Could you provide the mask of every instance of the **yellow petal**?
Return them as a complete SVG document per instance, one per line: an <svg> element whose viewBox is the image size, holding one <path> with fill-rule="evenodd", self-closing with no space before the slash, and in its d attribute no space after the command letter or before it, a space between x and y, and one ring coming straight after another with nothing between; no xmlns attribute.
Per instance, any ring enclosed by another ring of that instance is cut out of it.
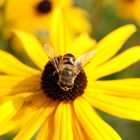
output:
<svg viewBox="0 0 140 140"><path fill-rule="evenodd" d="M97 44L96 48L96 53L93 60L89 65L91 65L91 67L96 67L108 60L117 53L128 38L136 31L136 27L135 26L130 24L131 25L126 25L121 27L114 31L109 34L98 43Z"/></svg>
<svg viewBox="0 0 140 140"><path fill-rule="evenodd" d="M12 132L12 133L18 131L16 130L20 130L18 129L21 128L26 124L33 118L34 118L35 114L36 116L37 111L32 111L34 112L28 111L28 113L26 109L26 114L25 114L25 110L21 112L23 112L24 113L21 117L17 117L16 119L15 115L11 120L4 122L1 123L0 128L0 135L3 135L7 133ZM19 113L17 113L16 116L18 116Z"/></svg>
<svg viewBox="0 0 140 140"><path fill-rule="evenodd" d="M4 88L1 88L0 91L0 96L6 96L6 95L10 96L17 95L17 97L19 93L20 94L24 92L28 92L33 93L35 91L40 89L40 87L32 86L31 87L27 86L24 88L25 87L16 88L18 89L14 88L6 88L8 89ZM24 95L23 96L24 98Z"/></svg>
<svg viewBox="0 0 140 140"><path fill-rule="evenodd" d="M83 132L83 129L80 125L77 120L76 121L74 117L73 120L74 118L73 125L73 129L74 139L77 140L86 140L90 138Z"/></svg>
<svg viewBox="0 0 140 140"><path fill-rule="evenodd" d="M27 112L25 110L21 112L23 112L23 116L22 114L21 117L16 118L16 115L17 117L20 111L18 112L17 113L11 120L2 122L0 126L0 135L3 135L7 133L12 132L12 133L18 131L16 130L20 130L18 129L23 127L21 127L22 123L25 124L27 124L29 120L31 120L35 115L36 111L33 112L29 111L31 112ZM26 112L26 114L24 113Z"/></svg>
<svg viewBox="0 0 140 140"><path fill-rule="evenodd" d="M90 139L105 140L114 140L115 137L115 140L121 140L121 139L117 133L105 122L100 118L96 112L85 100L80 97L81 98L76 99L75 103L74 101L75 112L78 119L81 124L81 127L82 125L84 131L86 131L86 132L90 138Z"/></svg>
<svg viewBox="0 0 140 140"><path fill-rule="evenodd" d="M43 106L47 104L45 103L50 103L50 107L51 105L50 100L48 99L44 93L38 92L34 92L34 94L29 95L31 96L26 97L25 102L23 108L21 108L17 115L16 114L15 119L22 118L23 115L27 115L29 113L30 115L30 112L33 112L43 107L45 107Z"/></svg>
<svg viewBox="0 0 140 140"><path fill-rule="evenodd" d="M3 122L9 121L19 110L23 104L24 101L23 98L16 98L9 100L4 103L0 105L0 117L1 115L0 119L0 123Z"/></svg>
<svg viewBox="0 0 140 140"><path fill-rule="evenodd" d="M66 107L67 106L63 105L62 116L60 124L61 122L61 127L63 124L63 128L59 128L61 129L60 132L60 140L66 140L67 138L67 122L68 124L67 120L66 116L67 117L66 111Z"/></svg>
<svg viewBox="0 0 140 140"><path fill-rule="evenodd" d="M140 97L140 78L129 78L125 79L113 80L108 80L104 81L100 80L95 82L90 86L92 86L92 90L91 88L86 92L93 92L91 93L95 92L94 89L99 90L104 93L110 95L112 95L124 97L137 98L139 99Z"/></svg>
<svg viewBox="0 0 140 140"><path fill-rule="evenodd" d="M39 113L38 112L39 108L37 107L35 108L34 106L36 106L34 101L34 105L32 105L32 104L31 100L30 102L25 101L25 102L18 112L16 114L11 120L7 121L5 121L1 122L0 129L0 135L6 134L7 133L11 131L13 132L25 126L25 124L29 124L27 123L31 121L29 120L33 120L31 119L34 118L35 115ZM39 104L38 106L40 106ZM39 101L40 103L40 100Z"/></svg>
<svg viewBox="0 0 140 140"><path fill-rule="evenodd" d="M66 113L66 125L67 123L66 130L66 139L69 140L73 140L73 136L72 123L72 115L70 103L66 103L65 105ZM62 123L63 125L63 122Z"/></svg>
<svg viewBox="0 0 140 140"><path fill-rule="evenodd" d="M73 40L73 41L72 45L68 48L67 53L71 53L72 54L77 58L84 54L85 53L94 49L95 49L95 46L96 42L93 38L92 40L87 33L83 33L81 34Z"/></svg>
<svg viewBox="0 0 140 140"><path fill-rule="evenodd" d="M23 47L28 55L35 64L42 70L44 69L44 67L48 61L48 58L43 49L43 45L41 45L41 44L32 34L19 30L14 30L14 32L21 41L21 42L23 45Z"/></svg>
<svg viewBox="0 0 140 140"><path fill-rule="evenodd" d="M16 58L10 54L1 50L0 51L0 72L10 75L26 75L37 74L38 72L38 71L30 67L29 67L26 65L22 63Z"/></svg>
<svg viewBox="0 0 140 140"><path fill-rule="evenodd" d="M23 120L24 119L25 120L26 117L26 120L28 119L29 120L34 117L35 113L34 114L32 113L28 114L30 113L27 113L26 116L24 115L21 117L17 119L15 119L15 116L18 116L16 115L20 112L16 112L18 113L10 120L1 122L0 127L0 136L10 132L13 133L18 131L16 130L19 130L21 123L20 125L22 119ZM24 120L25 125L28 121L25 121Z"/></svg>
<svg viewBox="0 0 140 140"><path fill-rule="evenodd" d="M18 112L11 120L11 123L14 123L16 127L21 128L25 127L25 123L26 124L31 121L33 117L37 114L38 114L38 112L40 109L44 104L40 105L41 103L39 103L38 108L35 102L34 101L34 106L33 104L30 100L30 102L25 101L24 105L23 106ZM40 102L40 98L39 101Z"/></svg>
<svg viewBox="0 0 140 140"><path fill-rule="evenodd" d="M53 120L53 115L55 114L49 116L40 130L37 136L36 140L47 140L45 139L51 140L52 138L53 132L52 134L53 130L53 125L54 127Z"/></svg>
<svg viewBox="0 0 140 140"><path fill-rule="evenodd" d="M24 126L15 137L14 140L21 140L25 139L23 140L28 140L30 139L34 136L37 131L41 126L47 118L53 111L55 107L54 104L48 103L51 105L47 105L46 109L45 107L43 107L40 109L39 110L35 116L26 124Z"/></svg>
<svg viewBox="0 0 140 140"><path fill-rule="evenodd" d="M133 47L125 51L119 55L114 58L110 60L104 64L100 66L93 71L93 70L91 71L93 74L94 79L98 79L104 76L106 76L120 71L126 68L139 61L140 61L140 46L135 46L137 47Z"/></svg>
<svg viewBox="0 0 140 140"><path fill-rule="evenodd" d="M60 103L57 108L55 112L54 119L54 131L53 138L51 139L56 140L60 140L61 124L62 118L63 107L63 103Z"/></svg>
<svg viewBox="0 0 140 140"><path fill-rule="evenodd" d="M77 116L76 117L74 110L72 113L72 119L73 117L72 121L73 129L74 140L89 140L90 139L83 130L83 128L78 121Z"/></svg>
<svg viewBox="0 0 140 140"><path fill-rule="evenodd" d="M15 76L9 76L1 75L0 78L0 96L5 95L11 95L16 94L18 93L28 91L26 92L32 91L36 91L34 90L40 89L40 75L34 75L31 77L17 76L19 77Z"/></svg>
<svg viewBox="0 0 140 140"><path fill-rule="evenodd" d="M16 125L16 122L12 122L10 119L9 121L3 122L1 123L0 128L0 136L1 136L13 130L14 131L16 127L17 123Z"/></svg>
<svg viewBox="0 0 140 140"><path fill-rule="evenodd" d="M96 108L97 108L105 112L115 116L118 117L126 119L137 120L139 121L140 119L140 101L135 99L118 97L105 94L104 92L98 91L97 93L97 91L93 93L87 93L83 95L86 100L93 106Z"/></svg>
<svg viewBox="0 0 140 140"><path fill-rule="evenodd" d="M69 47L71 41L69 33L67 30L65 23L65 18L63 10L64 9L56 8L56 10L54 10L52 17L50 31L51 42L52 48L53 46L56 54L57 55L62 55L64 54L66 49Z"/></svg>
<svg viewBox="0 0 140 140"><path fill-rule="evenodd" d="M25 125L24 126L17 134L13 139L16 140L23 140L21 139L29 140L36 132L40 127L41 125L41 119L39 122L39 118L42 116L44 109L42 108L38 110L36 114L35 114L33 118L31 118L31 120ZM38 128L35 127L37 126ZM36 125L38 124L38 126ZM34 129L33 127L34 125Z"/></svg>
<svg viewBox="0 0 140 140"><path fill-rule="evenodd" d="M71 112L71 108L69 103L60 103L58 107L57 108L54 119L54 133L53 140L57 140L55 139L60 140L58 139L65 140L73 140L72 122L72 120L71 116L72 116Z"/></svg>

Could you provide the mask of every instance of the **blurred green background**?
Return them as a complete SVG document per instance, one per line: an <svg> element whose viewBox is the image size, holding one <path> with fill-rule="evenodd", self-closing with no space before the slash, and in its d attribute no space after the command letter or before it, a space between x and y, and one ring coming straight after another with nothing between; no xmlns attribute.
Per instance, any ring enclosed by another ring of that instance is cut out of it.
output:
<svg viewBox="0 0 140 140"><path fill-rule="evenodd" d="M114 29L115 29L120 26L129 23L137 24L132 20L127 20L117 16L117 13L113 4L106 4L101 0L76 0L75 3L76 6L81 7L87 11L89 15L89 19L92 24L93 32L92 30L91 36L95 38L97 41L99 40ZM124 120L110 116L107 114L100 112L99 112L108 123L120 134L123 139L124 140L140 140L140 123L134 121ZM121 72L110 76L104 78L108 79L116 79L126 77L140 77L140 63L138 63ZM0 48L6 50L15 55L23 61L27 62L28 60L24 54L21 56L13 51L10 46L8 41L6 43L0 33ZM138 30L136 34L131 37L124 46L122 50L121 51L129 47L140 44L140 28L138 24L137 26ZM0 140L8 140L12 139L12 137L7 135L5 136L0 137Z"/></svg>

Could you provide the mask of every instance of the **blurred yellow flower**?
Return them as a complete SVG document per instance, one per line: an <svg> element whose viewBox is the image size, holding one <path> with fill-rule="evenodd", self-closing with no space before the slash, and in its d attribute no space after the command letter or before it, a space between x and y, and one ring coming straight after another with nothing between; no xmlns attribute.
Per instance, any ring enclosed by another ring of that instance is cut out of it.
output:
<svg viewBox="0 0 140 140"><path fill-rule="evenodd" d="M116 4L115 4L117 7L119 15L126 18L130 18L136 20L139 24L140 22L140 11L139 13L140 5L140 0L115 0L116 2Z"/></svg>
<svg viewBox="0 0 140 140"><path fill-rule="evenodd" d="M57 8L59 7L63 7L65 14L66 21L67 26L69 26L71 32L75 34L85 31L84 32L90 31L90 27L89 23L86 18L87 17L87 13L83 10L79 8L73 6L73 0L17 0L7 0L6 5L6 10L5 14L6 16L6 20L8 24L8 27L12 27L19 28L25 30L31 31L31 32L35 33L41 30L46 31L44 30L48 31L50 25L50 21L52 16L52 12Z"/></svg>
<svg viewBox="0 0 140 140"><path fill-rule="evenodd" d="M13 140L29 140L37 133L37 140L84 140L121 140L120 136L102 119L96 111L96 108L115 116L126 119L136 120L140 121L140 104L139 100L140 96L140 78L132 78L116 80L99 80L100 78L120 71L140 60L140 46L133 47L118 55L114 56L120 49L125 42L136 30L135 25L127 25L119 28L108 35L98 43L95 45L95 41L91 39L86 35L79 36L72 41L64 25L61 10L56 10L53 17L53 28L51 28L51 39L50 44L54 47L57 59L60 55L59 54L63 55L68 53L73 55L77 58L89 50L94 50L95 52L94 59L87 65L83 69L76 77L73 88L68 91L62 90L58 84L58 74L49 60L42 47L42 46L33 35L20 30L15 30L16 35L19 37L27 54L38 68L38 70L30 67L22 63L13 56L3 51L0 51L0 72L4 73L0 77L0 105L0 135L1 135L14 130L19 130Z"/></svg>

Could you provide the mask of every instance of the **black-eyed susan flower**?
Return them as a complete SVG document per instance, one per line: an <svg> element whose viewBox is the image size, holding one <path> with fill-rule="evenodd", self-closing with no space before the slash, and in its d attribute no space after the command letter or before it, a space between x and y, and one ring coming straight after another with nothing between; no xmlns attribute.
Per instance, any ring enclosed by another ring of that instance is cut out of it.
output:
<svg viewBox="0 0 140 140"><path fill-rule="evenodd" d="M88 21L86 20L87 14L85 11L77 7L74 7L73 4L73 0L29 0L19 0L21 1L13 0L9 0L5 2L6 6L5 13L6 22L8 25L8 27L17 28L30 31L34 33L42 31L49 31L50 21L52 17L52 14L55 9L59 7L63 7L64 10L66 15L65 14L67 25L68 26L69 24L70 30L71 32L75 34L85 31L90 31L90 25Z"/></svg>
<svg viewBox="0 0 140 140"><path fill-rule="evenodd" d="M139 11L140 4L140 0L116 0L115 4L117 8L119 15L125 18L128 18L136 20L139 24L140 22L140 15L138 11ZM123 14L122 12L123 10Z"/></svg>
<svg viewBox="0 0 140 140"><path fill-rule="evenodd" d="M91 39L86 35L82 35L72 40L68 35L63 22L63 18L61 17L61 13L58 9L53 16L53 27L51 31L51 40L49 44L54 47L57 58L66 54L72 55L77 58L90 50L94 50L95 52L94 57L90 63L86 65L76 77L73 87L68 91L63 90L58 83L59 78L56 70L50 61L41 45L36 38L32 35L23 31L17 30L14 31L20 39L27 54L38 68L37 70L22 63L13 56L3 51L0 51L0 72L3 73L0 77L0 96L1 94L0 103L0 135L13 131L17 132L13 140L30 140L36 133L36 139L39 140L112 140L121 140L120 136L102 119L96 111L97 109L121 118L140 121L140 104L139 100L140 96L140 78L131 78L115 80L100 80L100 78L120 71L140 60L140 46L136 46L129 49L118 55L114 56L120 49L125 42L136 30L135 25L127 25L119 28L108 35L98 43L95 46L95 41Z"/></svg>

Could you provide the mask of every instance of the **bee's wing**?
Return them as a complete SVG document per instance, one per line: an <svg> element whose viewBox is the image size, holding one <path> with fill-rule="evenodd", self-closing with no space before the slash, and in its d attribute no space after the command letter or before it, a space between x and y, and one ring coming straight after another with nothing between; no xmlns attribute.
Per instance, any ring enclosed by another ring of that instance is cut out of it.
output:
<svg viewBox="0 0 140 140"><path fill-rule="evenodd" d="M53 66L56 70L58 73L59 71L58 67L59 63L57 59L55 59L55 53L53 47L50 46L46 44L44 45L44 49Z"/></svg>
<svg viewBox="0 0 140 140"><path fill-rule="evenodd" d="M80 73L80 70L90 62L93 58L96 51L94 50L91 51L84 54L78 58L77 58L75 62L75 66L77 66Z"/></svg>

